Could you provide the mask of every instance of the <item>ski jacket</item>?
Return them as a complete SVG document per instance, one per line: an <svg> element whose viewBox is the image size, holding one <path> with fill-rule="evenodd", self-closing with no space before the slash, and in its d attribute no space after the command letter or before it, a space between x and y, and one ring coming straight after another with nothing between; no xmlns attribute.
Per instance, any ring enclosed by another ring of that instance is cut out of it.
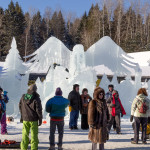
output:
<svg viewBox="0 0 150 150"><path fill-rule="evenodd" d="M69 104L69 100L64 98L62 97L64 96L54 96L54 97L47 101L46 106L46 112L50 113L50 117L58 118L62 118L64 117L66 113L65 113L66 111L65 110Z"/></svg>
<svg viewBox="0 0 150 150"><path fill-rule="evenodd" d="M137 95L135 99L133 101L131 108L131 115L135 117L149 117L150 109L150 100L147 98L148 97L142 94L138 95ZM148 109L146 113L147 114L140 113L139 110L140 106L141 108L142 102L145 102Z"/></svg>
<svg viewBox="0 0 150 150"><path fill-rule="evenodd" d="M35 121L42 120L42 108L41 101L39 96L40 95L35 92L32 93L32 98L30 99L26 99L25 97L26 95L24 94L21 99L19 105L19 107L23 122L24 121Z"/></svg>
<svg viewBox="0 0 150 150"><path fill-rule="evenodd" d="M81 101L80 94L74 90L70 92L68 96L69 102L70 100L70 105L72 108L72 110L80 110L81 106Z"/></svg>

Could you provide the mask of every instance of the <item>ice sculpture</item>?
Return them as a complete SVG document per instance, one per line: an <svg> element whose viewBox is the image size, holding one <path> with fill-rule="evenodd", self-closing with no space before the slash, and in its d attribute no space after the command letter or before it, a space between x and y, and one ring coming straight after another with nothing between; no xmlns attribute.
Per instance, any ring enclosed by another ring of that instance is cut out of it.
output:
<svg viewBox="0 0 150 150"><path fill-rule="evenodd" d="M100 83L100 87L104 89L106 93L107 90L108 92L108 86L110 83L110 82L107 77L105 73L102 78Z"/></svg>
<svg viewBox="0 0 150 150"><path fill-rule="evenodd" d="M13 38L11 46L11 49L10 49L5 61L3 70L5 70L6 68L7 72L11 70L16 70L16 72L20 74L24 74L26 72L26 68L24 64L23 66L23 62L19 54L19 51L17 50L17 46L15 38Z"/></svg>
<svg viewBox="0 0 150 150"><path fill-rule="evenodd" d="M119 88L119 84L117 79L117 75L115 73L112 79L111 84L115 85L114 86L114 89L118 90Z"/></svg>
<svg viewBox="0 0 150 150"><path fill-rule="evenodd" d="M142 73L141 69L140 68L136 68L135 77L135 83L134 84L136 92L138 91L138 89L142 87L141 81Z"/></svg>
<svg viewBox="0 0 150 150"><path fill-rule="evenodd" d="M131 106L132 102L136 96L136 91L134 86L134 82L132 81L130 76L128 75L125 80L120 83L118 91L119 91L119 93L120 99L124 107L127 114L128 115L132 114L131 113Z"/></svg>
<svg viewBox="0 0 150 150"><path fill-rule="evenodd" d="M122 49L122 48L117 45L110 37L106 36L102 38L97 42L90 47L86 52L86 57L87 65L89 66L93 66L104 65L110 69L113 70L111 71L118 74L116 75L125 75L131 72L125 67L125 66L136 69L137 64L132 61L132 58L127 55Z"/></svg>
<svg viewBox="0 0 150 150"><path fill-rule="evenodd" d="M148 94L150 97L150 79L148 82Z"/></svg>
<svg viewBox="0 0 150 150"><path fill-rule="evenodd" d="M29 64L31 61L31 64L30 71L34 70L35 71L42 70L40 71L47 70L51 66L49 65L56 63L61 65L67 68L69 68L69 65L71 52L61 41L54 37L50 37L41 47L32 54L26 57L27 58L34 57L30 59Z"/></svg>
<svg viewBox="0 0 150 150"><path fill-rule="evenodd" d="M79 44L77 45L75 45L73 49L73 51L71 55L70 62L70 67L69 71L71 75L79 74L84 68L85 70L85 56L84 49L83 45Z"/></svg>
<svg viewBox="0 0 150 150"><path fill-rule="evenodd" d="M17 117L19 113L19 111L18 104L21 97L23 93L27 91L28 85L28 81L29 75L30 74L26 73L27 69L25 65L23 65L23 61L22 61L18 51L16 43L15 38L13 38L11 46L11 48L9 51L9 53L6 58L4 65L3 72L1 76L2 81L1 82L2 85L1 85L4 90L8 91L8 95L10 100L8 104L7 105L7 114L13 114L14 117Z"/></svg>
<svg viewBox="0 0 150 150"><path fill-rule="evenodd" d="M70 91L72 90L73 84L78 83L80 86L80 94L83 88L87 88L89 90L89 94L93 97L93 92L96 85L97 76L94 67L98 65L104 65L110 69L111 69L114 74L112 82L110 82L105 74L104 74L100 83L100 87L104 88L105 91L108 91L108 86L110 83L115 85L115 89L119 90L120 98L125 108L128 116L130 114L131 104L133 100L136 95L137 91L141 86L141 71L137 63L133 63L131 58L127 56L125 52L108 37L104 37L99 41L89 48L87 52L84 52L84 48L83 45L79 44L74 47L72 52L68 49L65 46L61 41L54 37L51 37L36 51L27 58L32 57L30 61L25 66L22 61L18 52L16 42L14 38L12 43L11 48L5 62L1 79L0 83L3 88L8 91L8 96L10 97L10 101L7 106L8 114L13 114L16 118L18 115L18 103L22 94L26 92L28 85L28 79L31 72L47 72L46 78L43 82L38 78L36 82L40 96L42 101L44 118L46 117L45 109L45 105L48 99L49 99L55 95L55 89L60 86L63 92L63 96L67 98ZM131 76L130 72L127 68L132 68L136 70L135 78L135 82L131 80ZM126 79L119 84L116 77L120 75L127 75ZM148 83L148 90L150 95L150 80ZM61 66L56 66L54 69L54 64L58 64ZM26 68L26 66L30 66L30 69ZM23 77L22 74L26 74Z"/></svg>

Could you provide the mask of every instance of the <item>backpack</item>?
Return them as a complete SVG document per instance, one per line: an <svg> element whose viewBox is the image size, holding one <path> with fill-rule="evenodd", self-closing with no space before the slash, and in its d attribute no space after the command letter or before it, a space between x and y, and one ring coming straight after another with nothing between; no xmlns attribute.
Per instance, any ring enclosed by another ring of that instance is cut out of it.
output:
<svg viewBox="0 0 150 150"><path fill-rule="evenodd" d="M146 106L146 101L144 100L145 101L138 100L138 104L142 104L141 105L139 108L137 105L139 113L143 114L147 114L146 113L148 109L147 104Z"/></svg>

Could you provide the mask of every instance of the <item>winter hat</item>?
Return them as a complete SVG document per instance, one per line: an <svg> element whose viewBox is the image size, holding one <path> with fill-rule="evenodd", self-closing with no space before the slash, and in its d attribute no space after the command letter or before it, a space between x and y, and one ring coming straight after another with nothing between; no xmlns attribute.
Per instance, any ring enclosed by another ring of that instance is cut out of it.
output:
<svg viewBox="0 0 150 150"><path fill-rule="evenodd" d="M78 84L74 84L73 86L73 90L74 90L78 87L80 86Z"/></svg>
<svg viewBox="0 0 150 150"><path fill-rule="evenodd" d="M58 96L62 96L62 91L60 87L59 86L56 90L55 95Z"/></svg>

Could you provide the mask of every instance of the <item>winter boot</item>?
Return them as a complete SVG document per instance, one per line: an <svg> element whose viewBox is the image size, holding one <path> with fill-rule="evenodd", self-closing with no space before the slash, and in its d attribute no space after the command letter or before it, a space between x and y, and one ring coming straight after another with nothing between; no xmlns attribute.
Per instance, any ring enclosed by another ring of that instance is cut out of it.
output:
<svg viewBox="0 0 150 150"><path fill-rule="evenodd" d="M55 150L55 146L49 146L51 147L47 150Z"/></svg>
<svg viewBox="0 0 150 150"><path fill-rule="evenodd" d="M138 144L138 142L132 141L131 140L131 144Z"/></svg>
<svg viewBox="0 0 150 150"><path fill-rule="evenodd" d="M59 145L58 148L58 150L63 150L62 146Z"/></svg>
<svg viewBox="0 0 150 150"><path fill-rule="evenodd" d="M78 127L76 126L73 128L76 130L78 130Z"/></svg>
<svg viewBox="0 0 150 150"><path fill-rule="evenodd" d="M144 144L147 144L147 142L145 141L141 142Z"/></svg>

